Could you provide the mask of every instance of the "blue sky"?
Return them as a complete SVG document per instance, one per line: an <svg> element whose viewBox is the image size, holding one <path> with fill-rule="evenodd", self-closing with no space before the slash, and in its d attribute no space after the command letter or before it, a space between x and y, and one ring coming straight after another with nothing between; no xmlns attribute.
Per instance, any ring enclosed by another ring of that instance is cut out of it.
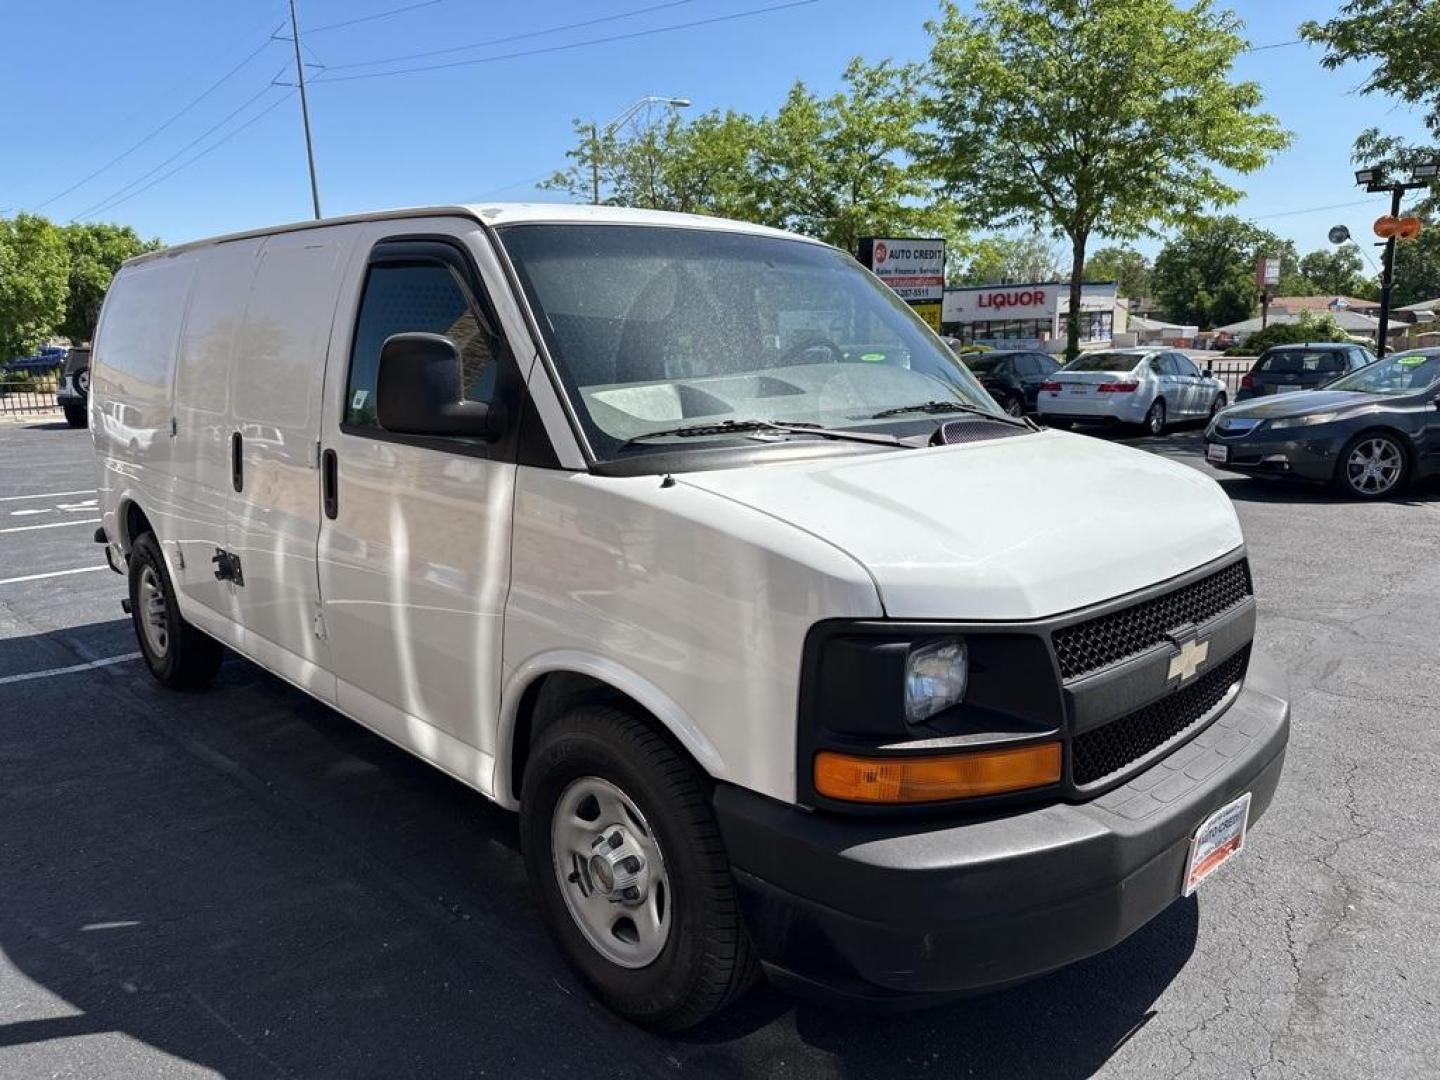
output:
<svg viewBox="0 0 1440 1080"><path fill-rule="evenodd" d="M331 215L388 206L501 198L558 198L530 182L563 164L573 117L609 119L641 95L689 96L696 109L773 110L796 78L823 92L834 87L849 56L922 60L928 46L922 23L937 10L932 0L823 0L751 17L552 52L391 77L339 81L337 76L387 69L341 65L504 38L516 40L412 62L418 64L463 60L587 41L768 7L778 0L588 0L486 5L473 0L297 0L312 64L310 101L324 211ZM310 216L298 100L269 81L292 78L290 41L264 42L287 15L278 0L221 4L179 0L50 0L6 6L6 39L26 44L0 70L0 140L7 150L0 172L0 213L33 208L62 221L121 198L98 217L122 222L170 242ZM1261 82L1267 105L1295 135L1294 147L1242 184L1249 194L1234 210L1295 241L1302 251L1324 246L1327 227L1341 221L1361 236L1383 208L1381 197L1336 209L1313 210L1367 199L1353 185L1349 155L1353 137L1368 124L1419 137L1422 124L1410 111L1353 93L1362 71L1323 72L1315 50L1300 44L1242 56L1237 74ZM1293 40L1301 20L1329 16L1339 0L1233 0L1257 46ZM234 76L137 148L131 147L244 60ZM549 28L643 9L658 9L555 34ZM347 26L323 27L409 4L414 10ZM249 121L249 126L167 179L166 174Z"/></svg>

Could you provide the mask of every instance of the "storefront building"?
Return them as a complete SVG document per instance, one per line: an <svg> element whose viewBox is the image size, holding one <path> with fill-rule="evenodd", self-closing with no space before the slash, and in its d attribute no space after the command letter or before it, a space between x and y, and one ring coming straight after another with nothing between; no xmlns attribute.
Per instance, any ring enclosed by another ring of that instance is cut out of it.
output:
<svg viewBox="0 0 1440 1080"><path fill-rule="evenodd" d="M1001 348L1043 348L1057 352L1063 349L1068 329L1069 283L1050 282L1042 283L945 289L942 312L942 332L967 344L976 343ZM1127 328L1127 311L1114 282L1086 284L1083 288L1080 317L1082 345L1106 345Z"/></svg>

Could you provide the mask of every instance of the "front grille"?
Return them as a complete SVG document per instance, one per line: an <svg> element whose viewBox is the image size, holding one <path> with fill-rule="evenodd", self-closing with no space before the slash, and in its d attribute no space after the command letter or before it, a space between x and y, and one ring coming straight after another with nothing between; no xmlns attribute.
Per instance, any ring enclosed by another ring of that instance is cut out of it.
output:
<svg viewBox="0 0 1440 1080"><path fill-rule="evenodd" d="M1030 429L1014 424L977 417L968 417L961 420L948 421L940 426L931 440L931 445L951 445L974 442L986 441L1031 433Z"/></svg>
<svg viewBox="0 0 1440 1080"><path fill-rule="evenodd" d="M1072 768L1074 784L1084 787L1120 771L1191 728L1207 716L1245 674L1249 651L1247 646L1181 690L1075 738L1072 751Z"/></svg>
<svg viewBox="0 0 1440 1080"><path fill-rule="evenodd" d="M1071 680L1137 655L1166 641L1170 631L1189 624L1200 625L1240 603L1252 593L1248 562L1242 559L1202 579L1150 600L1058 630L1052 636L1063 680Z"/></svg>

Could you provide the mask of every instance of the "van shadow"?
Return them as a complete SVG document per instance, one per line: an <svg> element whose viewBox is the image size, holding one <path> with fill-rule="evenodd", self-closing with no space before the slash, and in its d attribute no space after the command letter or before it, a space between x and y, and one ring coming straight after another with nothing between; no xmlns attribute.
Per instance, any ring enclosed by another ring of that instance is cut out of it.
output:
<svg viewBox="0 0 1440 1080"><path fill-rule="evenodd" d="M1112 952L1011 991L919 1012L868 1016L838 1012L760 988L710 1024L676 1039L655 1038L615 1020L589 998L551 948L528 895L513 817L427 765L241 660L229 659L212 691L184 695L162 690L136 661L0 687L0 984L0 1074L37 1075L90 1054L141 1053L135 1074L162 1072L162 1053L231 1076L594 1076L596 1062L622 1063L606 1075L769 1076L780 1058L798 1063L803 1075L873 1076L938 1066L949 1074L1087 1076L1140 1026L1196 945L1196 903L1179 903ZM0 639L0 675L45 669L134 651L129 622L121 619L48 635Z"/></svg>

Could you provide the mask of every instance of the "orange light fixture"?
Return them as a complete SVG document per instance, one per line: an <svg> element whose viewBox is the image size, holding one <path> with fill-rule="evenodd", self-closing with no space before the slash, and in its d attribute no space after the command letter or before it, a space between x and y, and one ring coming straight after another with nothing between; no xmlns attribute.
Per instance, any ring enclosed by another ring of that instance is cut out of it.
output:
<svg viewBox="0 0 1440 1080"><path fill-rule="evenodd" d="M832 751L819 751L814 760L814 787L819 794L835 800L871 804L916 804L986 796L1044 786L1060 780L1062 751L1058 741L1015 747L1005 747L942 755L878 757L854 755Z"/></svg>
<svg viewBox="0 0 1440 1080"><path fill-rule="evenodd" d="M1373 228L1376 235L1383 239L1387 239L1398 236L1401 225L1401 220L1394 216L1386 214L1376 219Z"/></svg>

